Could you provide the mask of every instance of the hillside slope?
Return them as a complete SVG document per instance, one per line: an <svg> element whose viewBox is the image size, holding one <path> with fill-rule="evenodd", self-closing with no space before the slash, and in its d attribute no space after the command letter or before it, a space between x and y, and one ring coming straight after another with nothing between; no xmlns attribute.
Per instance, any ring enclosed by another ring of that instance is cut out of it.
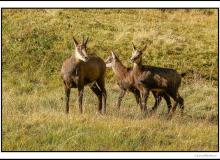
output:
<svg viewBox="0 0 220 160"><path fill-rule="evenodd" d="M131 65L128 60L131 54L131 44L132 40L137 46L149 45L144 56L144 63L157 66L174 68L180 71L188 71L188 77L195 77L217 81L218 43L218 27L217 10L172 10L164 11L154 9L126 10L119 10L115 9L111 10L105 9L98 10L90 9L58 10L49 9L39 10L3 10L3 22L2 26L3 32L3 69L4 73L9 72L13 77L24 76L23 78L30 79L29 74L36 73L31 77L36 81L48 81L47 78L53 78L57 79L57 74L61 67L63 60L72 54L73 48L72 35L81 41L83 35L90 37L89 50L104 58L109 54L111 50L115 50L126 65Z"/></svg>

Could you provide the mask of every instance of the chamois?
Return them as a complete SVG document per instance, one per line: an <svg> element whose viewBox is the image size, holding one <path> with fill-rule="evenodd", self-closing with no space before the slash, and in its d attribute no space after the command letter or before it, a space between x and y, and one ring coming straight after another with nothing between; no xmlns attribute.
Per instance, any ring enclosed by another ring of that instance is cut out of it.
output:
<svg viewBox="0 0 220 160"><path fill-rule="evenodd" d="M105 61L106 65L106 67L110 68L111 67L117 79L117 83L120 89L120 92L117 103L117 108L120 109L121 103L122 100L125 95L127 90L133 93L135 97L137 104L139 104L140 94L138 90L134 87L132 83L133 83L131 73L131 68L128 68L123 65L119 59L112 50L110 57L109 55Z"/></svg>
<svg viewBox="0 0 220 160"><path fill-rule="evenodd" d="M134 79L136 86L140 92L141 98L140 106L141 106L143 112L147 112L146 102L148 98L149 94L149 91L158 91L159 95L161 93L166 94L172 97L175 102L172 108L172 113L169 115L172 115L176 109L177 105L179 105L181 109L181 114L183 113L184 107L184 102L183 98L179 95L178 90L180 86L181 82L181 76L182 78L185 74L186 73L179 74L176 70L168 68L164 68L156 67L152 66L142 65L142 55L145 50L147 46L146 46L141 50L136 49L135 45L132 43L133 47L133 51L132 55L130 59L133 63L133 73Z"/></svg>
<svg viewBox="0 0 220 160"><path fill-rule="evenodd" d="M140 100L140 93L138 89L136 88L135 87L132 73L132 68L129 68L125 67L113 51L112 51L110 56L105 60L106 66L107 67L111 67L117 79L120 90L120 93L118 98L117 105L118 109L120 109L120 107L122 99L126 93L127 90L133 93L136 99L137 104L139 104ZM163 96L165 98L168 108L168 110L171 106L171 102L169 96L168 96L165 94L159 94L155 91L152 91L153 94L155 99L155 103L153 109L154 112L161 100L161 96Z"/></svg>
<svg viewBox="0 0 220 160"><path fill-rule="evenodd" d="M75 49L75 51L70 58L66 59L63 63L61 71L61 77L64 83L65 92L66 98L66 113L69 113L69 102L70 92L71 88L78 88L78 103L81 114L83 112L82 105L83 94L84 86L88 84L91 89L96 95L97 96L99 101L98 110L101 114L101 112L105 113L106 111L106 100L107 96L106 93L104 75L105 77L106 67L105 62L99 57L95 55L90 57L87 53L87 49L88 37L84 42L84 38L83 36L83 41L80 45L74 37L73 38Z"/></svg>

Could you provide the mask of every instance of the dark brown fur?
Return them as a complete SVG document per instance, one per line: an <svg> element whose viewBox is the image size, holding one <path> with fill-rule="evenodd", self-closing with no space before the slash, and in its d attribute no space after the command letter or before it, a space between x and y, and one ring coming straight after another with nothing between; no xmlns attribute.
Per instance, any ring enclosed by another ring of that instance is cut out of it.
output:
<svg viewBox="0 0 220 160"><path fill-rule="evenodd" d="M131 59L134 63L133 70L133 74L136 87L140 91L141 97L141 107L144 112L147 111L146 102L148 98L150 90L151 91L158 91L158 94L163 94L169 96L170 96L174 99L175 103L172 109L173 114L176 109L177 105L179 104L182 111L183 113L184 106L184 102L183 98L179 95L178 90L181 83L181 77L185 75L183 74L179 74L176 70L167 68L163 68L150 66L146 66L142 65L142 61L141 59L143 50L139 51L135 51L136 55L133 55ZM136 50L135 46L133 50Z"/></svg>
<svg viewBox="0 0 220 160"><path fill-rule="evenodd" d="M98 96L99 102L98 111L101 112L103 106L103 111L105 114L106 110L106 96L107 98L105 87L105 83L104 79L106 68L105 63L100 57L96 56L89 56L87 61L85 62L76 58L73 54L72 56L64 61L61 71L61 77L64 83L66 98L66 113L70 112L69 111L69 102L70 92L71 88L78 88L78 101L79 105L80 113L82 113L82 102L84 86L89 84L89 86L93 92Z"/></svg>
<svg viewBox="0 0 220 160"><path fill-rule="evenodd" d="M140 100L140 93L138 89L136 87L135 89L133 74L134 73L132 69L133 68L128 68L124 66L117 56L116 56L113 52L111 53L115 55L109 56L107 60L106 59L106 63L107 63L111 62L113 71L116 76L118 83L118 84L120 88L120 92L117 103L117 107L120 109L121 102L127 90L133 93L136 99L137 104L139 104ZM155 111L157 108L161 100L161 96L165 98L167 105L168 109L168 113L171 107L171 102L169 96L168 96L165 94L161 93L159 94L158 92L152 91L153 94L155 99L155 103L153 107L153 111ZM113 56L116 58L114 59L113 60Z"/></svg>

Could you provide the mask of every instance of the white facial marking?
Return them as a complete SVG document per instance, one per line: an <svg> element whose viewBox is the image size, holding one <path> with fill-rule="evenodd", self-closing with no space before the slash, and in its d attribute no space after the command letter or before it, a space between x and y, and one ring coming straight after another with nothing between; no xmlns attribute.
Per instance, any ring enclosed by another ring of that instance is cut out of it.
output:
<svg viewBox="0 0 220 160"><path fill-rule="evenodd" d="M79 53L76 49L76 58L81 60L85 62L86 62L86 59L80 54L82 53Z"/></svg>
<svg viewBox="0 0 220 160"><path fill-rule="evenodd" d="M89 57L88 56L86 52L84 48L82 51L82 52L85 57Z"/></svg>
<svg viewBox="0 0 220 160"><path fill-rule="evenodd" d="M132 58L130 58L135 60L135 61L139 59L140 57L138 52L136 50L134 53L133 51ZM138 58L138 56L139 56L139 57Z"/></svg>

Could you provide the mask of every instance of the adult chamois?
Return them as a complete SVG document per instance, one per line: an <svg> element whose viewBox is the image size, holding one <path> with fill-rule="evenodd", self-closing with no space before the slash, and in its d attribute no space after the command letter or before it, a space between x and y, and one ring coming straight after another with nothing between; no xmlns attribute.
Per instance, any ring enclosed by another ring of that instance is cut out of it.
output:
<svg viewBox="0 0 220 160"><path fill-rule="evenodd" d="M105 86L105 82L104 77L105 77L106 67L105 62L99 57L94 55L90 57L87 53L87 49L88 37L84 42L84 37L82 44L79 44L75 38L73 37L74 44L75 48L75 52L72 55L72 56L65 60L63 63L61 71L61 77L64 83L65 92L66 98L66 113L70 112L69 111L69 102L70 92L71 88L77 88L78 90L78 101L80 112L81 113L83 112L82 105L83 94L84 86L88 84L91 89L96 95L97 96L99 101L98 110L101 114L101 112L105 113L106 111L106 98L107 98Z"/></svg>
<svg viewBox="0 0 220 160"><path fill-rule="evenodd" d="M110 56L105 60L106 66L107 67L111 67L117 79L120 90L120 93L118 98L117 105L118 109L120 109L120 107L122 99L126 93L126 91L129 91L133 93L135 97L137 104L139 104L140 100L140 93L138 89L136 88L135 87L132 68L127 68L129 67L124 66L116 54L112 51ZM155 99L155 103L153 107L153 111L155 111L161 100L161 95L165 99L167 104L168 110L169 110L171 106L171 102L169 96L165 94L160 94L155 91L152 91L153 94Z"/></svg>
<svg viewBox="0 0 220 160"><path fill-rule="evenodd" d="M140 91L141 99L140 105L142 109L143 112L147 112L146 102L148 98L149 94L149 91L156 91L160 94L165 94L172 97L175 102L172 108L172 112L170 116L173 114L176 109L177 105L179 105L181 109L181 113L183 113L184 107L184 102L183 98L179 95L178 89L179 89L181 83L181 79L185 74L186 73L180 74L176 71L176 70L168 68L164 68L156 67L152 66L142 65L142 56L147 46L140 50L136 49L135 45L132 43L133 47L133 51L132 55L130 59L133 63L133 74L135 83L135 87ZM168 112L169 114L169 112L171 108L169 108Z"/></svg>

